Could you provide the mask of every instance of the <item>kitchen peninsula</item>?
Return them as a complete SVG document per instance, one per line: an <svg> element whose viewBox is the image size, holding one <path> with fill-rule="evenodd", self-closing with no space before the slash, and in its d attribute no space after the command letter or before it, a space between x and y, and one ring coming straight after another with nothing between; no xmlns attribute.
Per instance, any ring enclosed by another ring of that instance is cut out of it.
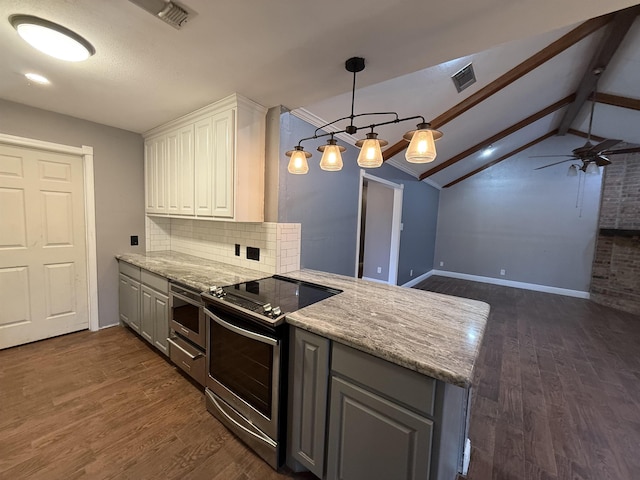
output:
<svg viewBox="0 0 640 480"><path fill-rule="evenodd" d="M457 472L463 470L469 413L470 390L473 372L490 307L481 302L383 284L323 272L304 270L288 273L288 277L341 290L339 294L286 315L291 333L289 356L289 412L287 464L293 468L306 467L319 477L357 479L386 468L403 478L441 480L454 480ZM262 272L172 252L153 252L146 255L128 254L117 256L120 261L201 291L208 291L211 286L227 285L268 276Z"/></svg>

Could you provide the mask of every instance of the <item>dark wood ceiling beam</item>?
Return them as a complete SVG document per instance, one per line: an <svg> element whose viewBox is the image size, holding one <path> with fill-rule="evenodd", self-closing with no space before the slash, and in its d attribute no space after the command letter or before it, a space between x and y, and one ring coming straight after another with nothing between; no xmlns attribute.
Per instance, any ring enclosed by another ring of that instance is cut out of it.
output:
<svg viewBox="0 0 640 480"><path fill-rule="evenodd" d="M546 134L514 150L492 161L485 164L449 183L442 188L448 188L457 184L468 178L501 162L515 155L548 138L557 134L558 130L554 129Z"/></svg>
<svg viewBox="0 0 640 480"><path fill-rule="evenodd" d="M528 73L607 24L613 17L613 13L588 20L510 70L498 78L434 119L430 122L433 128L440 128L444 125L509 85ZM382 153L385 161L407 148L408 144L406 140L402 139L388 148Z"/></svg>
<svg viewBox="0 0 640 480"><path fill-rule="evenodd" d="M631 98L607 93L598 92L596 98L596 102L629 109L636 110L640 110L640 99ZM593 100L593 94L589 95L589 100Z"/></svg>
<svg viewBox="0 0 640 480"><path fill-rule="evenodd" d="M483 149L509 135L519 130L569 104L575 100L575 94L570 95L524 119L462 152L430 169L419 176L421 181L473 154Z"/></svg>
<svg viewBox="0 0 640 480"><path fill-rule="evenodd" d="M584 132L574 129L570 128L567 132L567 133L587 139L588 137L588 133ZM603 137L597 136L592 133L591 135L591 139L597 142L601 142L605 140L607 140Z"/></svg>
<svg viewBox="0 0 640 480"><path fill-rule="evenodd" d="M609 63L640 11L640 4L636 6L621 10L613 14L613 18L607 29L605 36L596 53L589 64L586 71L576 92L576 99L566 112L560 123L559 130L559 135L565 135L568 131L585 102L595 89L598 78Z"/></svg>

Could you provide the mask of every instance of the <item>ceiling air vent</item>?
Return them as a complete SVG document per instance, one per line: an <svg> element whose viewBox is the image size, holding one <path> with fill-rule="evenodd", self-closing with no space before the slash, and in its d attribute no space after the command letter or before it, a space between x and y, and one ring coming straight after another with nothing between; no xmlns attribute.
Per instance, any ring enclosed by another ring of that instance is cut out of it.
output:
<svg viewBox="0 0 640 480"><path fill-rule="evenodd" d="M163 0L130 0L130 1L177 29L179 29L186 24L188 20L194 16L194 12L188 9L184 6L176 2Z"/></svg>
<svg viewBox="0 0 640 480"><path fill-rule="evenodd" d="M459 93L471 85L476 82L476 79L472 64L470 63L457 72L451 77L454 84L458 92Z"/></svg>

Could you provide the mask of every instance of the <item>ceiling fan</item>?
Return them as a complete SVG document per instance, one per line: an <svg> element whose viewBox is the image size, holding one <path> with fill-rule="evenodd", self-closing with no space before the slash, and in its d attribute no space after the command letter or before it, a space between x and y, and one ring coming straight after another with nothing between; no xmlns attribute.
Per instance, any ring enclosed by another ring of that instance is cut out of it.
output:
<svg viewBox="0 0 640 480"><path fill-rule="evenodd" d="M567 159L556 162L540 167L533 169L538 170L571 161L579 161L582 163L574 163L569 168L568 175L573 176L577 175L579 170L591 174L595 174L599 173L598 167L610 165L611 163L608 157L614 155L633 153L640 152L640 147L636 147L612 150L609 149L623 141L615 139L605 139L594 146L591 142L591 135L592 125L597 94L597 82L594 90L591 105L587 140L584 145L573 150L571 155L551 155L533 156L529 158L556 157L568 157Z"/></svg>

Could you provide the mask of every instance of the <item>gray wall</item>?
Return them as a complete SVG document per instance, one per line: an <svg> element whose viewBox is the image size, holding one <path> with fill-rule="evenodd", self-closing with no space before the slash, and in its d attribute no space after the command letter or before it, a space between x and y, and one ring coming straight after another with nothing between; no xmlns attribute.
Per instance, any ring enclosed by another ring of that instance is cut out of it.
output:
<svg viewBox="0 0 640 480"><path fill-rule="evenodd" d="M301 267L354 276L355 270L359 180L359 168L356 162L359 150L352 146L339 142L348 149L343 154L344 168L339 172L326 172L319 169L320 154L315 148L325 142L321 139L306 142L302 145L314 155L309 161L309 173L305 175L292 175L287 172L288 159L284 153L294 147L301 138L313 135L316 128L288 113L283 113L280 122L280 165L278 222L302 223ZM403 284L410 280L409 271L413 269L413 278L432 270L438 207L438 190L388 165L375 169L368 169L368 173L404 185L403 210L402 214L404 229L401 235L398 284Z"/></svg>
<svg viewBox="0 0 640 480"><path fill-rule="evenodd" d="M373 181L367 181L366 198L366 226L364 234L364 248L363 277L387 281L389 277L389 263L393 213L394 189ZM381 267L381 273L377 273L377 267Z"/></svg>
<svg viewBox="0 0 640 480"><path fill-rule="evenodd" d="M125 252L144 252L145 239L144 216L143 149L143 138L138 134L0 99L0 132L7 134L73 146L90 145L94 150L95 192L98 282L98 294L100 326L107 326L118 322L118 267L114 255ZM130 235L139 235L139 247L130 247Z"/></svg>
<svg viewBox="0 0 640 480"><path fill-rule="evenodd" d="M566 174L570 162L537 171L533 169L559 160L555 158L528 158L532 155L564 154L585 143L583 139L568 135L564 137L554 137L488 169L450 188L441 190L435 259L437 269L588 292L596 234L601 185L601 176L582 175L569 178ZM584 195L578 193L580 179L585 181ZM506 276L500 276L500 269L506 269Z"/></svg>

